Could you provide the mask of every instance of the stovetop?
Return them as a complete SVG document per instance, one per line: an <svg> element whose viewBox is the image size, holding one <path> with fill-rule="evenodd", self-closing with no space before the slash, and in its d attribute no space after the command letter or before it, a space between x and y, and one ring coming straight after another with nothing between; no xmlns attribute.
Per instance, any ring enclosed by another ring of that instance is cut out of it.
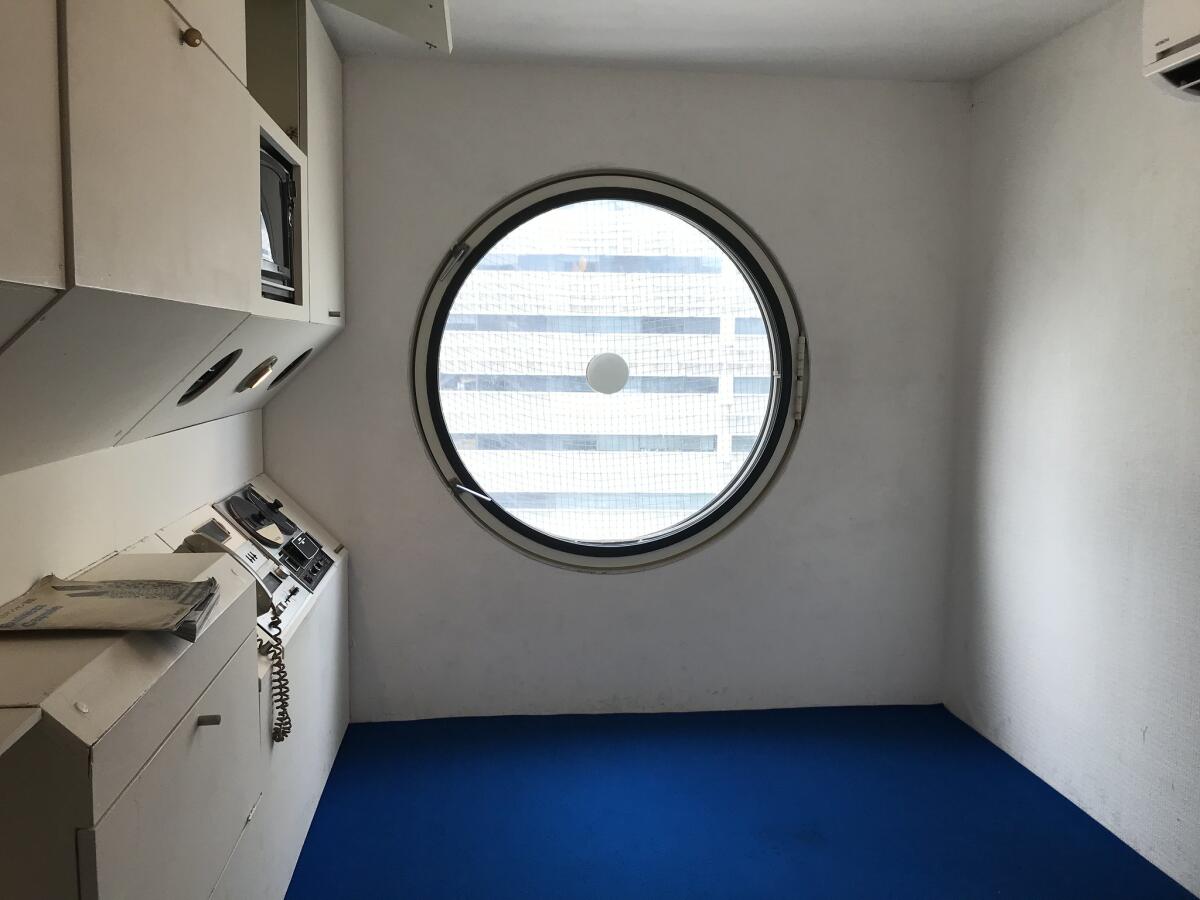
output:
<svg viewBox="0 0 1200 900"><path fill-rule="evenodd" d="M266 549L278 550L299 532L295 523L282 512L282 503L278 500L268 500L253 487L248 485L224 500L225 511L233 522L253 541Z"/></svg>

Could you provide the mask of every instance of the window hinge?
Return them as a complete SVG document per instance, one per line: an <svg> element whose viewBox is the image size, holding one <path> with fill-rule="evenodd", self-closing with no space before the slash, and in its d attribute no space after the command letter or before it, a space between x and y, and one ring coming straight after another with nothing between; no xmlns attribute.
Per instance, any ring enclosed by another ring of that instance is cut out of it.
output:
<svg viewBox="0 0 1200 900"><path fill-rule="evenodd" d="M449 252L438 273L435 283L442 282L466 255L470 248L468 244L464 243L459 243L452 247Z"/></svg>

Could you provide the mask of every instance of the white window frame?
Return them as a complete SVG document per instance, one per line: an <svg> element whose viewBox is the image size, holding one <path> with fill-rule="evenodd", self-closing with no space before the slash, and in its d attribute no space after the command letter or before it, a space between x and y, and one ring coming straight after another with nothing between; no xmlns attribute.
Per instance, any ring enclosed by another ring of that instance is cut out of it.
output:
<svg viewBox="0 0 1200 900"><path fill-rule="evenodd" d="M452 246L428 286L413 340L411 379L415 414L430 460L455 500L484 527L526 555L562 567L586 571L625 571L651 567L690 553L742 518L753 507L778 474L791 449L807 403L809 360L806 335L794 296L776 261L750 229L728 210L698 192L659 176L627 171L593 171L562 176L539 183L502 202L482 217ZM715 241L738 264L760 300L770 342L776 386L764 428L769 437L760 443L738 480L700 513L665 534L634 542L595 543L564 540L540 533L501 509L473 479L453 447L439 410L437 354L446 318L460 287L476 264L497 241L524 221L553 207L608 196L632 199L677 212Z"/></svg>

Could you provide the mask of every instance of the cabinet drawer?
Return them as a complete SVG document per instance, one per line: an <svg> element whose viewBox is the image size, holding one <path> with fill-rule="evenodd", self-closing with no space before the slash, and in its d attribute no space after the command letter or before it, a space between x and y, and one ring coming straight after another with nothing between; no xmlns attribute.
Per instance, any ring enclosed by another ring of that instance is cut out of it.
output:
<svg viewBox="0 0 1200 900"><path fill-rule="evenodd" d="M236 843L257 796L260 762L258 725L259 717L256 643L248 637L152 759L94 828L79 831L81 895L92 900L201 900L208 897ZM201 717L220 716L219 724L201 724Z"/></svg>

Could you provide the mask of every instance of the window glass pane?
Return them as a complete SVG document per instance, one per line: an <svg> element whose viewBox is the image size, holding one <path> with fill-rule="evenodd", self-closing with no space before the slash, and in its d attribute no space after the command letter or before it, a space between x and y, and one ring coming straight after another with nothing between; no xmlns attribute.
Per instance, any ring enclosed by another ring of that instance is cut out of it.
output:
<svg viewBox="0 0 1200 900"><path fill-rule="evenodd" d="M751 452L754 448L758 440L757 436L747 435L734 435L732 438L732 452L743 454Z"/></svg>
<svg viewBox="0 0 1200 900"><path fill-rule="evenodd" d="M766 333L765 323L761 318L755 317L737 317L735 324L735 333L738 335L757 335Z"/></svg>
<svg viewBox="0 0 1200 900"><path fill-rule="evenodd" d="M771 387L771 377L734 377L733 389L735 394L769 394Z"/></svg>
<svg viewBox="0 0 1200 900"><path fill-rule="evenodd" d="M754 456L775 389L769 335L757 298L737 265L704 232L683 218L649 204L605 198L570 204L538 215L503 237L466 277L453 300L438 349L438 391L443 421L461 461L484 492L515 518L548 535L580 542L632 542L680 527L725 494Z"/></svg>

